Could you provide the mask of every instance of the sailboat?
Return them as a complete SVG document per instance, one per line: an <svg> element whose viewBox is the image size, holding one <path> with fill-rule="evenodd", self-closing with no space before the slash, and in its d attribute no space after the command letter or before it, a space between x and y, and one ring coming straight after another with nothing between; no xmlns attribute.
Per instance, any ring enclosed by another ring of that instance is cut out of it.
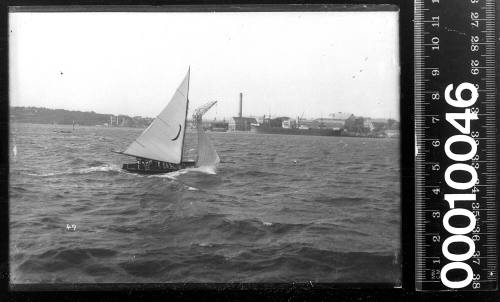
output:
<svg viewBox="0 0 500 302"><path fill-rule="evenodd" d="M195 167L218 164L220 160L212 144L204 132L201 122L202 115L217 102L212 102L196 110L193 116L193 120L198 131L198 152L196 160L184 160L184 153L187 115L189 104L189 88L190 70L189 68L187 74L175 92L170 101L160 113L144 131L123 151L113 151L113 152L136 157L136 163L123 164L122 169L130 172L144 174L155 174L171 172L191 167Z"/></svg>

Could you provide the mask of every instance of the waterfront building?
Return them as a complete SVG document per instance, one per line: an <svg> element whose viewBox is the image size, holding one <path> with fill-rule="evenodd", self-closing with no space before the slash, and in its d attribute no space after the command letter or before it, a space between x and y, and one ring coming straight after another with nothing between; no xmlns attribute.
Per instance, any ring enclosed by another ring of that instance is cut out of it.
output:
<svg viewBox="0 0 500 302"><path fill-rule="evenodd" d="M252 117L232 117L230 121L228 126L230 131L250 131L252 122L253 123L257 123L256 119Z"/></svg>

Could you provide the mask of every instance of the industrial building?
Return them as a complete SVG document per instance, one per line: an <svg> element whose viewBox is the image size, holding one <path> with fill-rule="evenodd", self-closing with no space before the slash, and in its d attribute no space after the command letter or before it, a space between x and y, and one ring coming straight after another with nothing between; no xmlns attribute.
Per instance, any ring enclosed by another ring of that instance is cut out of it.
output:
<svg viewBox="0 0 500 302"><path fill-rule="evenodd" d="M257 123L256 119L255 118L247 117L233 117L229 122L229 130L232 131L250 131L252 122L253 123Z"/></svg>
<svg viewBox="0 0 500 302"><path fill-rule="evenodd" d="M224 132L228 131L229 127L229 123L225 121L214 121L210 123L210 128L208 128L212 131L220 132Z"/></svg>
<svg viewBox="0 0 500 302"><path fill-rule="evenodd" d="M243 117L242 112L242 107L243 95L241 92L239 95L239 112L237 117L232 117L230 121L229 122L229 130L232 131L250 131L252 122L253 123L257 123L256 119L252 117Z"/></svg>

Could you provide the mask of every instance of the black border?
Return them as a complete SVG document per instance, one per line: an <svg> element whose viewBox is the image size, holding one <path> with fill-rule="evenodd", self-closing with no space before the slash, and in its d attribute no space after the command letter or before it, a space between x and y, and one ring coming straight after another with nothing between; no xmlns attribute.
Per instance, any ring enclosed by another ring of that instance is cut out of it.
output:
<svg viewBox="0 0 500 302"><path fill-rule="evenodd" d="M52 301L61 300L69 301L150 300L209 300L213 299L234 301L247 300L276 300L381 301L406 301L410 300L427 301L451 297L457 301L500 301L499 292L452 292L436 293L414 292L414 165L413 90L414 82L413 59L413 0L394 0L314 1L301 2L295 1L224 1L198 0L178 1L153 0L145 1L119 0L54 0L13 0L0 3L0 132L3 141L0 151L0 301L48 300ZM392 284L352 283L330 284L307 284L303 283L281 284L213 284L209 285L185 284L148 284L144 285L122 284L100 284L97 289L90 290L84 285L64 286L64 291L57 285L42 288L35 286L29 291L25 291L21 288L15 291L9 290L8 242L8 205L7 201L9 168L8 163L9 106L8 101L8 6L38 6L46 10L47 6L70 5L76 10L82 11L81 5L113 5L102 7L104 11L125 5L143 5L142 9L151 5L156 9L172 11L181 11L193 5L201 5L201 11L219 10L224 7L253 10L281 10L280 5L292 4L298 10L324 10L326 5L342 5L347 3L353 5L391 4L399 7L400 60L401 72L400 76L401 160L401 200L402 222L401 230L402 246L402 286L395 289ZM497 4L497 21L500 10L500 4ZM497 57L500 43L497 39ZM497 63L497 75L500 69ZM497 23L497 36L499 27Z"/></svg>

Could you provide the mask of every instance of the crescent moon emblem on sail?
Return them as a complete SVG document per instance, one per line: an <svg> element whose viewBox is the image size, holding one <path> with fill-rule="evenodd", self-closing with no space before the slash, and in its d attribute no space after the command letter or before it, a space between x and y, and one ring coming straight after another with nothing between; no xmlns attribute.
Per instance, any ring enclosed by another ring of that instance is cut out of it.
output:
<svg viewBox="0 0 500 302"><path fill-rule="evenodd" d="M179 136L181 131L181 126L179 123L179 129L177 135L171 140L174 141L177 139L178 139Z"/></svg>

